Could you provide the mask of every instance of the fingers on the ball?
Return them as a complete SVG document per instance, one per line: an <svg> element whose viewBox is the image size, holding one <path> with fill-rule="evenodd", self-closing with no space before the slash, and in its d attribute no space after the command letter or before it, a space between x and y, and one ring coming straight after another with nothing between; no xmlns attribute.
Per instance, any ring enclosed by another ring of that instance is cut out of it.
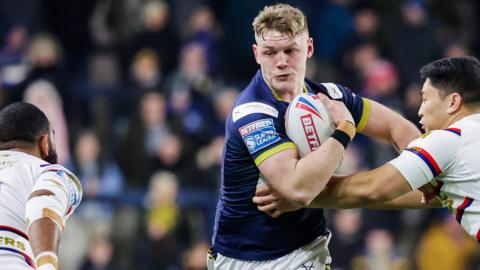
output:
<svg viewBox="0 0 480 270"><path fill-rule="evenodd" d="M327 96L322 93L318 93L317 95L322 103L327 104L328 104L330 100Z"/></svg>
<svg viewBox="0 0 480 270"><path fill-rule="evenodd" d="M320 98L327 98L328 100L328 97L324 94L320 92L316 94L318 95L317 96Z"/></svg>

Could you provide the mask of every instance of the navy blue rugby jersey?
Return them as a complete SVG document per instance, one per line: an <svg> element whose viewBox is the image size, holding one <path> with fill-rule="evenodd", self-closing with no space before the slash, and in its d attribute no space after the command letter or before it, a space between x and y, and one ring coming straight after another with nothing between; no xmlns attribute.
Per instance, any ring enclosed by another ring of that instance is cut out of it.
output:
<svg viewBox="0 0 480 270"><path fill-rule="evenodd" d="M325 233L326 229L325 220L322 209L301 209L297 211L285 214L275 219L257 210L256 206L252 201L258 181L262 177L258 168L262 161L275 154L286 149L296 147L286 135L284 120L284 116L289 103L282 100L274 94L265 82L259 69L250 83L239 96L235 102L231 113L226 122L226 129L225 146L223 155L222 178L220 196L217 206L211 252L238 259L258 261L278 258L312 241L317 237ZM306 79L304 90L313 93L322 92L331 98L344 102L352 114L359 130L363 129L368 119L370 110L369 101L354 94L347 88L333 83L320 84Z"/></svg>

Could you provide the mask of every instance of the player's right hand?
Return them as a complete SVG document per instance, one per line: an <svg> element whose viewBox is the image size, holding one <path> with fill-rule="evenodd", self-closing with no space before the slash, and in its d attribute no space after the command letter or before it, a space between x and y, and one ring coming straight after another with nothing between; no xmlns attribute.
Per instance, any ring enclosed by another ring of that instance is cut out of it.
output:
<svg viewBox="0 0 480 270"><path fill-rule="evenodd" d="M336 124L340 121L348 121L355 125L355 121L354 123L353 117L343 102L338 101L330 99L325 95L321 93L318 93L317 95L322 103L326 106L331 117L334 123Z"/></svg>
<svg viewBox="0 0 480 270"><path fill-rule="evenodd" d="M257 185L256 191L255 195L252 200L254 203L258 205L257 208L258 210L263 212L274 218L278 217L284 213L298 210L302 207L295 204L283 198L276 192L272 190L266 185L262 184L263 185Z"/></svg>

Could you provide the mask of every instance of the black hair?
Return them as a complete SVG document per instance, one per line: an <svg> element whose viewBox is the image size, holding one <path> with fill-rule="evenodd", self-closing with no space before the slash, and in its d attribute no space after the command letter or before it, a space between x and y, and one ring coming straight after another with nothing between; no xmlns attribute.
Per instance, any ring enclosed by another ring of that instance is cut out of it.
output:
<svg viewBox="0 0 480 270"><path fill-rule="evenodd" d="M454 93L455 92L460 94L465 104L480 103L480 64L479 60L473 57L456 57L454 58L445 58L434 61L421 68L420 75L423 82L429 79L432 86L442 91L446 94Z"/></svg>
<svg viewBox="0 0 480 270"><path fill-rule="evenodd" d="M16 141L21 142L35 143L41 135L50 133L50 124L47 118L43 112L35 106L29 103L21 102L16 102L7 106L0 111L0 145Z"/></svg>

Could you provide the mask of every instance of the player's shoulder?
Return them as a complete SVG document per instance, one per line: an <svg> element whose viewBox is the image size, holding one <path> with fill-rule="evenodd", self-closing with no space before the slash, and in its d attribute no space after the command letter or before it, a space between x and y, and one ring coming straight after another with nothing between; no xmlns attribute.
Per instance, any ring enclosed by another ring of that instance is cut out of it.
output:
<svg viewBox="0 0 480 270"><path fill-rule="evenodd" d="M258 91L256 91L254 86L246 88L238 97L235 102L233 106L231 116L233 123L239 122L237 121L242 120L241 122L247 121L254 120L259 117L263 118L266 116L274 118L278 118L280 115L278 105L271 100L267 98Z"/></svg>
<svg viewBox="0 0 480 270"><path fill-rule="evenodd" d="M69 170L63 166L59 164L45 164L41 166L41 171L40 175L38 179L53 179L60 180L59 182L63 184L67 189L70 195L72 205L76 205L80 202L82 197L83 191L80 180Z"/></svg>
<svg viewBox="0 0 480 270"><path fill-rule="evenodd" d="M33 155L24 152L8 150L4 150L0 152L0 169L12 168L14 173L19 173L23 171L33 172L34 173L39 171L41 165L47 163L39 158Z"/></svg>
<svg viewBox="0 0 480 270"><path fill-rule="evenodd" d="M332 99L338 100L343 99L350 96L355 95L349 88L341 84L336 83L332 82L317 82L307 79L306 80L307 84L312 88L315 93L321 92L322 93L328 96Z"/></svg>
<svg viewBox="0 0 480 270"><path fill-rule="evenodd" d="M448 140L459 141L462 135L462 129L457 127L448 127L450 128L433 130L429 132L422 135L420 139L431 140Z"/></svg>
<svg viewBox="0 0 480 270"><path fill-rule="evenodd" d="M418 138L414 140L410 143L408 147L413 147L418 146L423 147L423 146L431 148L436 148L439 150L444 150L449 149L453 150L458 149L461 143L461 129L456 127L450 127L446 129L433 130L422 135Z"/></svg>
<svg viewBox="0 0 480 270"><path fill-rule="evenodd" d="M280 117L279 116L279 111L277 107L272 104L259 100L258 101L254 100L250 100L250 101L237 104L233 107L232 112L232 120L234 123L243 118L251 117L257 115L264 115L276 118Z"/></svg>
<svg viewBox="0 0 480 270"><path fill-rule="evenodd" d="M47 174L51 176L51 175L55 175L63 180L65 180L72 183L76 186L78 190L81 190L81 185L79 180L76 175L69 170L63 166L59 164L53 164L45 163L47 164L42 164L38 167L40 167L40 175L44 175Z"/></svg>

